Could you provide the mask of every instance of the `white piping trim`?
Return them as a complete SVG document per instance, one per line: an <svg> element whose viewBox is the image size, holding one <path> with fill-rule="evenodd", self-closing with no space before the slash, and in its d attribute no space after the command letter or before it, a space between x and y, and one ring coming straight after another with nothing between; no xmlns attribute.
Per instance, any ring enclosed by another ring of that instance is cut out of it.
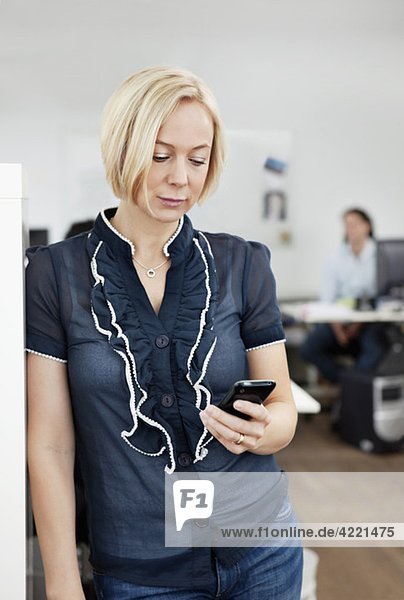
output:
<svg viewBox="0 0 404 600"><path fill-rule="evenodd" d="M179 234L182 228L184 221L184 217L183 215L180 219L178 226L175 232L174 233L165 244L163 247L163 252L166 257L169 257L170 255L168 251L168 247L175 239Z"/></svg>
<svg viewBox="0 0 404 600"><path fill-rule="evenodd" d="M208 453L205 447L213 438L211 435L211 438L204 442L204 439L209 432L204 426L203 433L199 439L195 451L195 456L194 463L199 461L206 457ZM205 393L206 397L206 407L211 403L211 395L208 389L201 385L197 386ZM197 407L200 409L200 406ZM216 339L215 342L216 344Z"/></svg>
<svg viewBox="0 0 404 600"><path fill-rule="evenodd" d="M246 352L248 352L266 347L275 345L283 343L287 342L286 341L286 339L282 339L280 340L276 340L276 341L264 344L254 347L246 349Z"/></svg>
<svg viewBox="0 0 404 600"><path fill-rule="evenodd" d="M102 218L109 229L122 240L130 245L131 251L132 256L134 256L136 249L132 241L127 238L120 233L111 223L108 219L105 214L105 210L102 210L101 213ZM184 221L184 217L182 216L179 221L178 227L174 233L163 246L163 252L166 257L170 256L168 249L169 246L175 239L179 234L183 226Z"/></svg>
<svg viewBox="0 0 404 600"><path fill-rule="evenodd" d="M198 409L200 409L201 401L201 391L205 393L206 399L206 406L210 404L211 396L211 392L200 383L205 376L208 366L211 357L216 346L217 340L216 336L211 347L205 358L204 363L201 370L201 374L194 386L196 393L196 402L195 404Z"/></svg>
<svg viewBox="0 0 404 600"><path fill-rule="evenodd" d="M124 241L129 244L131 248L131 251L132 257L135 253L135 247L133 243L129 239L124 236L116 229L113 226L106 216L105 214L105 210L101 210L101 215L105 223L114 234Z"/></svg>
<svg viewBox="0 0 404 600"><path fill-rule="evenodd" d="M205 358L199 379L193 385L190 373L192 359L199 344L202 337L203 329L206 323L206 315L210 306L211 295L209 267L205 254L198 240L193 237L193 241L198 249L201 257L205 265L205 282L207 293L205 307L201 312L200 319L200 327L196 341L190 352L187 363L188 368L187 377L188 380L194 388L196 396L195 406L200 410L202 391L206 397L206 406L210 405L211 397L211 392L204 386L201 383L205 376L209 363L217 342L217 338L215 338L210 349ZM205 442L203 441L210 432L204 427L203 432L198 441L195 451L194 463L204 459L207 455L208 451L205 446L213 437ZM202 234L207 244L210 253L213 259L209 243Z"/></svg>
<svg viewBox="0 0 404 600"><path fill-rule="evenodd" d="M97 268L96 257L99 251L99 250L103 244L103 241L99 241L99 242L93 255L91 259L91 264L90 262L92 274L95 280L95 283L93 287L96 287L100 282L103 286L104 284L104 277L98 273Z"/></svg>
<svg viewBox="0 0 404 600"><path fill-rule="evenodd" d="M144 455L153 457L161 455L167 447L162 447L158 453L147 453L134 446L128 439L136 430L138 426L138 417L150 425L156 427L164 433L167 441L171 462L171 466L166 465L165 470L170 475L175 469L175 461L173 448L169 434L162 425L140 412L140 408L147 398L147 392L140 385L137 376L136 362L133 354L130 349L128 338L123 332L116 319L116 314L110 301L107 299L107 305L111 315L111 323L117 331L117 337L122 338L124 342L126 350L129 355L132 371L126 355L121 351L114 349L121 357L125 363L125 373L128 386L130 393L130 410L133 420L133 428L129 431L122 430L121 436L124 440L131 448ZM100 241L91 260L91 267L95 282L94 287L99 284L104 285L105 278L98 273L96 258L99 250L103 242ZM101 333L107 336L109 341L113 333L108 330L103 329L100 325L96 314L92 305L91 310L96 328ZM136 407L136 396L132 380L132 373L136 384L143 395Z"/></svg>
<svg viewBox="0 0 404 600"><path fill-rule="evenodd" d="M195 384L192 384L194 388L196 397L195 403L196 408L200 409L201 405L202 397L201 392L204 392L206 397L206 406L210 404L211 394L209 390L202 385L200 383L206 373L208 363L216 345L217 339L216 337L208 353L205 358L204 364L201 371L201 375Z"/></svg>
<svg viewBox="0 0 404 600"><path fill-rule="evenodd" d="M208 452L203 450L206 444L207 445L212 438L213 440L213 436L208 440L204 443L204 439L209 432L204 426L203 433L199 439L195 451L195 458L194 462L199 462L197 461L204 459ZM202 390L206 396L206 407L211 403L211 394L208 389L204 386L198 384L198 390ZM209 360L214 348L216 344L216 339L213 345L209 354L209 358L206 362L206 366ZM200 409L200 404L196 407Z"/></svg>
<svg viewBox="0 0 404 600"><path fill-rule="evenodd" d="M202 236L206 243L210 254L213 259L214 257L214 256L212 252L210 244L208 240L202 231L198 231L198 233L201 237Z"/></svg>
<svg viewBox="0 0 404 600"><path fill-rule="evenodd" d="M29 348L25 348L26 351L33 354L40 356L59 362L67 364L67 360L52 356L44 353L38 352Z"/></svg>
<svg viewBox="0 0 404 600"><path fill-rule="evenodd" d="M208 454L208 450L204 448L202 444L203 440L209 432L205 426L203 432L203 433L199 440L195 450L195 457L193 463L195 463L199 461L204 459L207 455Z"/></svg>
<svg viewBox="0 0 404 600"><path fill-rule="evenodd" d="M198 443L195 453L195 458L193 462L195 463L202 460L207 456L209 451L206 447L214 438L212 434L209 439L202 443L203 439L209 432L205 427L204 431Z"/></svg>
<svg viewBox="0 0 404 600"><path fill-rule="evenodd" d="M197 239L193 237L193 241L198 249L200 253L202 259L205 265L205 285L207 290L205 308L201 312L200 319L200 323L199 330L196 341L190 352L187 362L188 371L186 376L189 382L193 385L190 374L191 364L193 357L198 346L200 342L202 335L203 329L206 323L206 315L209 309L210 304L211 292L209 281L209 270L207 261L203 251ZM200 378L197 383L199 383Z"/></svg>
<svg viewBox="0 0 404 600"><path fill-rule="evenodd" d="M210 349L205 358L205 360L201 371L201 375L197 382L197 386L202 381L206 374L206 373L210 359L216 346L217 341L217 337L215 337L215 338Z"/></svg>

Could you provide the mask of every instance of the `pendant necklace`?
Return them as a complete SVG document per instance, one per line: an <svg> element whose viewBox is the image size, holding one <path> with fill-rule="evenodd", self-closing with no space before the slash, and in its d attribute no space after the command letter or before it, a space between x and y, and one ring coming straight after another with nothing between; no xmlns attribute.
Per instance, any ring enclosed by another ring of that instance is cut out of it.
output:
<svg viewBox="0 0 404 600"><path fill-rule="evenodd" d="M146 271L146 275L150 278L154 278L156 274L156 271L168 262L169 258L168 258L158 265L154 267L150 268L148 268L140 262L133 256L133 261L137 263L140 266Z"/></svg>

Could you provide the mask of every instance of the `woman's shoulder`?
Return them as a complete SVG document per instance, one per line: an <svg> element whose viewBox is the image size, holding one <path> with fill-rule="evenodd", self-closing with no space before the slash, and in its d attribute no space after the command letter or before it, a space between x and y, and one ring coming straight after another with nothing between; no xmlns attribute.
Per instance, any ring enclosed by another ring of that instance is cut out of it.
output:
<svg viewBox="0 0 404 600"><path fill-rule="evenodd" d="M217 233L203 232L199 232L208 242L212 254L214 258L219 278L226 280L232 277L238 281L243 281L247 280L251 271L261 272L262 276L267 273L272 275L271 266L271 256L268 248L261 242L247 240L237 235L221 232Z"/></svg>
<svg viewBox="0 0 404 600"><path fill-rule="evenodd" d="M249 240L237 235L224 232L213 232L199 231L198 233L206 238L212 247L214 247L217 251L228 252L230 251L239 253L242 252L247 253L255 250L258 251L268 251L267 247L264 243L257 241Z"/></svg>
<svg viewBox="0 0 404 600"><path fill-rule="evenodd" d="M40 245L29 247L26 251L25 266L30 268L27 270L41 278L46 277L50 272L54 275L63 277L64 268L79 268L84 264L83 258L86 254L86 245L89 231L70 238L47 245Z"/></svg>
<svg viewBox="0 0 404 600"><path fill-rule="evenodd" d="M46 245L38 245L29 247L26 251L27 258L30 258L35 256L42 257L44 260L49 257L55 258L64 254L74 254L81 251L86 246L86 242L90 232L84 232L73 237Z"/></svg>

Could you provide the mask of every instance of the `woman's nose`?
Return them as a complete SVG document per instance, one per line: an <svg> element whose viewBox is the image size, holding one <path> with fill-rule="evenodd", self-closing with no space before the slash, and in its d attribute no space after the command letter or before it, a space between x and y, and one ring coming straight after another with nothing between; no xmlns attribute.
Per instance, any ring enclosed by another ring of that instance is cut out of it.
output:
<svg viewBox="0 0 404 600"><path fill-rule="evenodd" d="M175 185L179 187L185 186L188 182L187 166L185 160L179 159L173 161L171 170L170 171L168 180L171 185Z"/></svg>

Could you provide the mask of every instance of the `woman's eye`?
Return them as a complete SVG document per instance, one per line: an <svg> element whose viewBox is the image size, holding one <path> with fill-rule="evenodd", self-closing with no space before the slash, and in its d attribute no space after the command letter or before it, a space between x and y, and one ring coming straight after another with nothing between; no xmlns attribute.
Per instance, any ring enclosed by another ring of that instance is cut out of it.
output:
<svg viewBox="0 0 404 600"><path fill-rule="evenodd" d="M193 165L197 166L201 166L206 164L207 162L207 160L203 158L191 158L190 161Z"/></svg>
<svg viewBox="0 0 404 600"><path fill-rule="evenodd" d="M169 158L168 155L160 154L154 154L153 156L153 160L156 162L163 162Z"/></svg>

